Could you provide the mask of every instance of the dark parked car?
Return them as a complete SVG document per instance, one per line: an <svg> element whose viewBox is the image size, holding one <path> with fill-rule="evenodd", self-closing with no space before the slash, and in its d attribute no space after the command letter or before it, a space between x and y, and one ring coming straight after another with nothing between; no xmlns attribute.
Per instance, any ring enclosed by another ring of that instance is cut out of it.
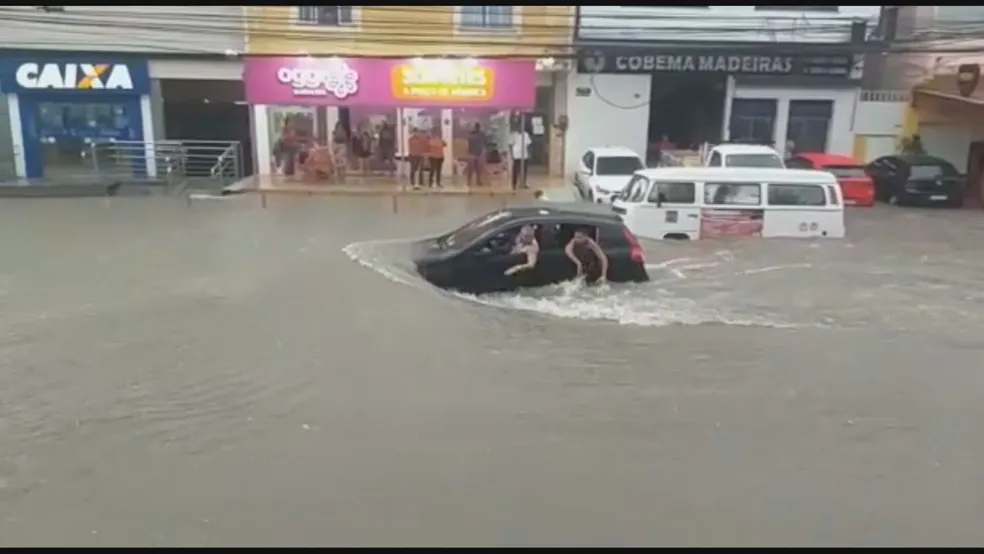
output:
<svg viewBox="0 0 984 554"><path fill-rule="evenodd" d="M576 230L583 230L597 241L609 259L608 282L646 282L649 278L645 269L642 250L637 240L610 209L595 205L574 203L570 207L540 206L501 209L485 215L450 233L412 244L412 257L419 274L432 284L441 288L476 294L507 291L562 282L576 277L576 267L565 255L564 248ZM517 234L524 225L534 225L540 249L538 263L534 269L509 276L503 275L507 269L524 261L526 254L513 254L512 250Z"/></svg>
<svg viewBox="0 0 984 554"><path fill-rule="evenodd" d="M867 165L865 171L874 181L876 200L893 204L943 205L959 208L963 203L966 179L947 161L937 157L925 155L893 155L879 158Z"/></svg>

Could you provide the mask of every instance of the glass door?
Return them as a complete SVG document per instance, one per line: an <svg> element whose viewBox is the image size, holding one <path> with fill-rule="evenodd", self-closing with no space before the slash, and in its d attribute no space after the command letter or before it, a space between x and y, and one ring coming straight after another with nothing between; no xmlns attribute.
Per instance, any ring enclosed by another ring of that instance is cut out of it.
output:
<svg viewBox="0 0 984 554"><path fill-rule="evenodd" d="M46 178L75 180L89 178L97 174L132 174L145 171L144 146L133 141L141 141L139 105L134 106L132 102L38 102L36 116L36 130L40 155L41 175Z"/></svg>

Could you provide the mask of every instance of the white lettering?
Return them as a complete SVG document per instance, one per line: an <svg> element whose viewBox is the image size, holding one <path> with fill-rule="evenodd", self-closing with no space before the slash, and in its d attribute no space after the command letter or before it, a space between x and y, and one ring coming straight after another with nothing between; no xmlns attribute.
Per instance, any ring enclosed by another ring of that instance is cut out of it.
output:
<svg viewBox="0 0 984 554"><path fill-rule="evenodd" d="M50 63L42 65L32 62L20 64L15 73L15 79L18 85L26 89L85 90L93 89L100 90L132 90L134 86L131 73L126 65L118 64L83 64L70 63L62 64Z"/></svg>
<svg viewBox="0 0 984 554"><path fill-rule="evenodd" d="M358 93L359 87L359 74L343 61L336 60L317 67L282 67L278 69L277 76L278 81L282 84L291 85L294 96L326 96L330 94L341 100Z"/></svg>
<svg viewBox="0 0 984 554"><path fill-rule="evenodd" d="M615 66L618 71L627 72L716 72L758 74L787 74L793 71L793 61L791 57L783 56L724 56L702 55L657 55L655 56L619 56L615 58Z"/></svg>

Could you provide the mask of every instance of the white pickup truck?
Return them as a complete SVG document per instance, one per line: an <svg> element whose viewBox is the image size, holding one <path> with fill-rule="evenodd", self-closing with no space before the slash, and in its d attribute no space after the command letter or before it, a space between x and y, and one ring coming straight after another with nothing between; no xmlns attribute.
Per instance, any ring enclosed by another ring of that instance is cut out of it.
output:
<svg viewBox="0 0 984 554"><path fill-rule="evenodd" d="M741 144L719 144L712 147L702 154L703 166L710 167L772 168L785 169L785 165L781 156L774 148L763 145Z"/></svg>

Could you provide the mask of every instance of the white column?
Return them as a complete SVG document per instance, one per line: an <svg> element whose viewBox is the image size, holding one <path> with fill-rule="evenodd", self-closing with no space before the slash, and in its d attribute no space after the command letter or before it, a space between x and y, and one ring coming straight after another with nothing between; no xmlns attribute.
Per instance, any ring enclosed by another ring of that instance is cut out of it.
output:
<svg viewBox="0 0 984 554"><path fill-rule="evenodd" d="M735 76L728 75L726 79L725 96L724 101L723 118L721 132L721 138L724 143L730 141L730 121L732 110L732 104L735 96L736 84Z"/></svg>
<svg viewBox="0 0 984 554"><path fill-rule="evenodd" d="M254 105L252 108L255 133L253 137L256 153L255 162L258 174L266 176L271 175L272 169L270 161L271 147L269 137L269 121L267 107L266 105Z"/></svg>
<svg viewBox="0 0 984 554"><path fill-rule="evenodd" d="M337 107L330 106L325 109L326 115L326 123L327 127L322 134L327 140L330 147L333 143L333 135L335 126L339 120L339 112Z"/></svg>
<svg viewBox="0 0 984 554"><path fill-rule="evenodd" d="M26 163L24 145L25 142L23 132L22 118L18 94L8 94L7 97L9 120L10 118L10 129L14 158L16 175L20 178L26 178Z"/></svg>
<svg viewBox="0 0 984 554"><path fill-rule="evenodd" d="M441 132L445 142L445 153L444 164L442 168L442 176L452 176L453 174L456 161L453 157L454 152L453 147L454 138L453 133L453 109L442 109L440 117Z"/></svg>
<svg viewBox="0 0 984 554"><path fill-rule="evenodd" d="M786 137L786 133L788 125L790 96L787 92L786 94L779 94L776 99L777 103L777 107L773 141L775 145L775 149L783 156L785 156Z"/></svg>
<svg viewBox="0 0 984 554"><path fill-rule="evenodd" d="M157 170L153 110L150 94L145 94L140 96L140 110L143 133L141 138L143 145L146 171L149 178L153 178L157 177Z"/></svg>

